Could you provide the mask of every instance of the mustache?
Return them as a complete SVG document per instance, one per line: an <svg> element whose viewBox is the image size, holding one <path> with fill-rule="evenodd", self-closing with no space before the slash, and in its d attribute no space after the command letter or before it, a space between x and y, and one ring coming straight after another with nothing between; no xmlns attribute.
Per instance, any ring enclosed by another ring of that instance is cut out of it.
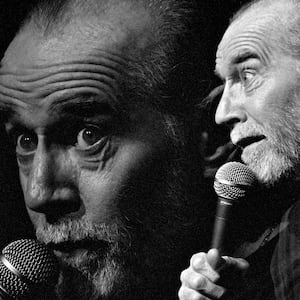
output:
<svg viewBox="0 0 300 300"><path fill-rule="evenodd" d="M108 224L101 223L99 224L83 218L81 219L75 219L70 218L61 220L53 224L46 224L37 228L36 229L36 236L39 241L45 244L53 243L57 244L65 242L76 242L84 240L104 241L108 243L115 243L125 239L129 239L128 233L124 226L118 223Z"/></svg>
<svg viewBox="0 0 300 300"><path fill-rule="evenodd" d="M260 126L256 124L239 124L232 129L230 135L232 141L235 142L245 137L250 136L255 136L266 135L266 133L265 129Z"/></svg>

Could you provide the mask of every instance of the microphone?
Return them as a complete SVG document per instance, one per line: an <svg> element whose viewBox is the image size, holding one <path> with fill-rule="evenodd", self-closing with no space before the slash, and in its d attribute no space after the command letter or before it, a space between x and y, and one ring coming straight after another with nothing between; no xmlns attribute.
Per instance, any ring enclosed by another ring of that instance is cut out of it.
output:
<svg viewBox="0 0 300 300"><path fill-rule="evenodd" d="M212 243L212 247L220 250L222 249L225 232L226 228L226 224L230 216L230 212L233 204L237 202L246 196L253 187L257 184L257 180L255 174L245 165L241 163L237 162L228 162L219 168L215 176L214 187L216 193L218 197L218 202L214 226L213 236Z"/></svg>
<svg viewBox="0 0 300 300"><path fill-rule="evenodd" d="M45 246L32 239L21 239L11 243L4 248L0 257L0 299L4 300L13 299L36 299L35 297L44 293L54 287L57 281L59 273L58 263L54 254Z"/></svg>

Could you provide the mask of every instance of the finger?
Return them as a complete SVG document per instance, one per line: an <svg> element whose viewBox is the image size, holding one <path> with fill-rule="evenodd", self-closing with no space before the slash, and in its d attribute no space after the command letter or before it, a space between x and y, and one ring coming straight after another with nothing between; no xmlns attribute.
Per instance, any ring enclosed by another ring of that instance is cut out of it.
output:
<svg viewBox="0 0 300 300"><path fill-rule="evenodd" d="M205 156L208 146L208 133L205 131L201 133L200 146L200 148L202 152L203 157Z"/></svg>
<svg viewBox="0 0 300 300"><path fill-rule="evenodd" d="M205 156L205 161L208 163L216 162L220 160L222 160L226 157L234 150L235 146L230 142L226 144L218 147L215 152L215 153L210 156L206 157Z"/></svg>
<svg viewBox="0 0 300 300"><path fill-rule="evenodd" d="M218 280L220 276L219 275L212 267L209 262L208 259L207 254L203 252L201 252L192 256L190 264L193 271L197 273L201 273L203 276L207 277L210 281L214 282Z"/></svg>
<svg viewBox="0 0 300 300"><path fill-rule="evenodd" d="M208 167L207 166L203 172L203 175L205 179L214 179L215 177L215 175L218 169L218 167L212 168Z"/></svg>
<svg viewBox="0 0 300 300"><path fill-rule="evenodd" d="M197 299L208 299L207 297L215 299L221 298L225 293L226 289L210 281L205 277L200 274L198 274L194 273L194 278L190 278L190 279L187 283L188 285L183 284L180 289L178 294L179 294L180 299L191 299L188 297L194 297Z"/></svg>
<svg viewBox="0 0 300 300"><path fill-rule="evenodd" d="M222 287L209 280L208 278L201 274L193 272L191 272L188 280L187 285L190 288L198 291L202 293L211 297L218 298L222 296L225 292L225 289Z"/></svg>
<svg viewBox="0 0 300 300"><path fill-rule="evenodd" d="M180 290L179 288L178 296L180 300L208 300L210 299L205 296L196 291L189 288L185 286L181 286Z"/></svg>
<svg viewBox="0 0 300 300"><path fill-rule="evenodd" d="M218 250L216 249L210 249L207 254L207 260L210 265L213 269L217 269L218 267L224 263L224 262L220 255Z"/></svg>
<svg viewBox="0 0 300 300"><path fill-rule="evenodd" d="M238 269L243 271L249 268L249 264L245 259L239 258L235 258L227 256L222 256L223 260L226 262L226 266L230 266Z"/></svg>

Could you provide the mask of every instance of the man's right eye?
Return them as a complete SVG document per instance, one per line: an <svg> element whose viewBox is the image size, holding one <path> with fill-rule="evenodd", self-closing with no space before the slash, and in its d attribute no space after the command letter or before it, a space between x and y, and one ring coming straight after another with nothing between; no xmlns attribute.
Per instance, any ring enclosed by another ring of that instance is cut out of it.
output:
<svg viewBox="0 0 300 300"><path fill-rule="evenodd" d="M19 135L16 140L16 149L17 153L22 154L28 154L35 151L37 147L38 142L37 137L36 135L28 133L24 133L24 134Z"/></svg>

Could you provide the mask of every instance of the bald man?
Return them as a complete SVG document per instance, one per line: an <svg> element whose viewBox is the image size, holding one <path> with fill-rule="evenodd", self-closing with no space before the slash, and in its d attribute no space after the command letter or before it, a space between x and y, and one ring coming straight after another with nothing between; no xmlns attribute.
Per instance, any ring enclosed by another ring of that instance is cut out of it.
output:
<svg viewBox="0 0 300 300"><path fill-rule="evenodd" d="M227 124L231 130L231 141L242 149L242 160L256 175L261 184L267 187L282 186L282 191L288 181L290 186L284 190L284 200L289 209L271 224L260 232L255 241L247 242L236 246L234 257L224 256L222 262L217 250L213 249L206 253L198 253L192 257L189 268L182 272L181 277L182 285L179 291L179 299L260 299L295 300L300 298L300 203L294 193L298 187L297 179L300 169L300 121L300 2L291 0L260 0L243 7L232 20L219 45L216 57L216 72L225 83L224 91L216 112L215 119L217 124ZM225 269L229 266L241 271L248 268L250 275L244 282L242 275L231 282L231 291L226 294L226 285L221 282L229 276ZM255 208L259 211L264 205L265 198L260 198L261 203ZM269 206L274 215L278 213L275 208L277 204ZM240 286L234 288L235 283ZM256 272L254 266L258 265Z"/></svg>
<svg viewBox="0 0 300 300"><path fill-rule="evenodd" d="M9 46L1 63L0 80L0 111L8 134L15 146L21 184L27 210L39 240L53 249L61 264L61 273L57 287L57 299L140 299L175 299L179 287L178 276L191 252L205 245L208 230L198 221L206 218L205 199L201 194L202 174L202 162L199 153L199 121L195 117L192 85L199 96L200 88L191 70L202 72L199 58L206 50L191 47L197 42L191 31L196 15L191 1L155 0L136 1L110 0L58 1L41 1L30 14ZM199 233L196 237L188 233L196 228ZM205 21L200 29L205 33Z"/></svg>

